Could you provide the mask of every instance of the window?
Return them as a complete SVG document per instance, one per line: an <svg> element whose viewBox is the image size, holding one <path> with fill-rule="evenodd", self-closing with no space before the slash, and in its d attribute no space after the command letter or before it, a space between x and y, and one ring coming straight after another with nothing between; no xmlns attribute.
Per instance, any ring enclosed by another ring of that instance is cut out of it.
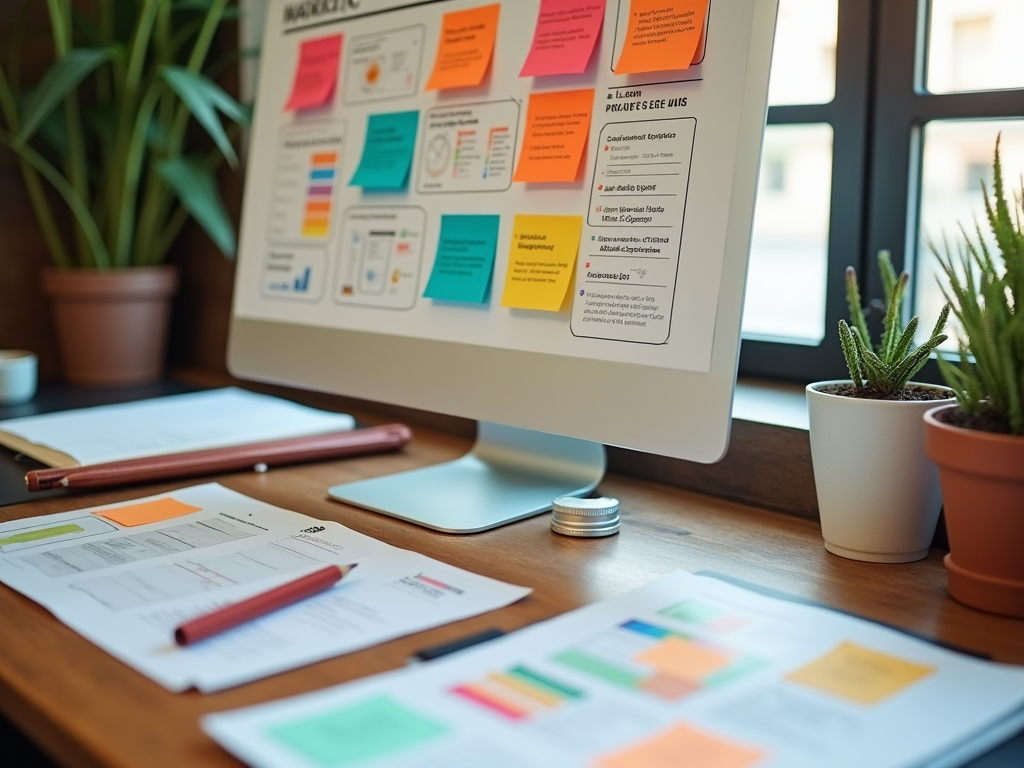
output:
<svg viewBox="0 0 1024 768"><path fill-rule="evenodd" d="M882 295L876 252L887 247L897 268L908 266L914 276L910 309L922 317L922 334L928 331L943 302L932 245L959 236L958 226L983 215L982 183L991 186L991 164L996 135L1002 135L1001 151L1007 182L1018 189L1024 169L1024 58L1019 53L1019 30L1024 28L1024 3L1019 0L780 0L768 117L748 279L740 369L742 374L809 380L847 377L834 327L846 314L843 273L848 264L857 267L865 300ZM933 363L917 378L938 380Z"/></svg>

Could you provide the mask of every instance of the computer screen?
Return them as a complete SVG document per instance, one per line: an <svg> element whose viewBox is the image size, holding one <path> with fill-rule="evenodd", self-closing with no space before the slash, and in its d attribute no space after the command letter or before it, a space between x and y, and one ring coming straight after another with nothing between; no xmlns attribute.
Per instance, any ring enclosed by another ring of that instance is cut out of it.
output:
<svg viewBox="0 0 1024 768"><path fill-rule="evenodd" d="M726 452L739 343L741 307L766 106L776 0L269 0L249 153L228 359L231 371L242 378L293 385L702 462L716 461Z"/></svg>

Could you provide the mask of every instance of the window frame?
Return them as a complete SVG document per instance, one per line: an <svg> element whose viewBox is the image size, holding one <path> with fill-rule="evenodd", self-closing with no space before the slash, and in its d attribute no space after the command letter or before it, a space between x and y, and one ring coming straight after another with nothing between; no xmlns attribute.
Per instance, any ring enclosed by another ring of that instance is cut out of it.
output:
<svg viewBox="0 0 1024 768"><path fill-rule="evenodd" d="M868 147L871 44L872 3L861 0L839 0L836 51L836 86L833 101L824 104L769 106L767 117L768 126L819 123L829 124L833 131L832 188L830 204L825 297L824 339L818 344L763 338L744 338L741 343L739 370L741 376L810 380L848 377L840 347L834 337L834 330L839 319L846 316L843 274L849 264L862 269L862 241Z"/></svg>
<svg viewBox="0 0 1024 768"><path fill-rule="evenodd" d="M832 125L834 134L824 340L818 345L749 338L741 342L739 375L805 381L849 378L835 331L838 320L847 317L843 275L847 265L857 268L865 301L884 293L875 255L880 249L889 249L896 269L912 268L917 257L923 128L930 120L1024 118L1024 88L933 94L925 88L930 0L839 0L836 70L836 96L830 104L769 107L767 123L773 125L826 122ZM914 379L927 382L942 381L933 359ZM912 285L906 311L911 314L915 298Z"/></svg>
<svg viewBox="0 0 1024 768"><path fill-rule="evenodd" d="M977 119L1024 118L1024 88L931 94L926 88L926 71L931 0L875 0L878 14L877 74L874 89L871 168L867 190L866 251L872 254L883 248L890 248L896 269L913 269L918 256L924 126L930 121L945 119ZM874 297L882 294L882 279L875 264L868 264L865 271L867 291ZM933 358L915 378L920 381L942 383L938 368ZM913 281L905 311L912 314L916 299Z"/></svg>

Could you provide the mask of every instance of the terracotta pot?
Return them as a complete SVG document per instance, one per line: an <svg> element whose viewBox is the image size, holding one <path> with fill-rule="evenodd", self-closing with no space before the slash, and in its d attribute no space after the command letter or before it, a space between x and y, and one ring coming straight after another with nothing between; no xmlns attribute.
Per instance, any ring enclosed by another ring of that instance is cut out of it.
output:
<svg viewBox="0 0 1024 768"><path fill-rule="evenodd" d="M102 271L81 269L65 270L50 268L42 272L43 293L51 299L64 378L71 384L91 386L111 386L147 383L157 380L162 376L169 325L171 299L178 287L177 269L169 265L154 267L119 269Z"/></svg>
<svg viewBox="0 0 1024 768"><path fill-rule="evenodd" d="M955 427L941 420L941 413L956 406L946 406L929 411L925 416L927 455L939 465L950 551L945 560L950 595L959 601L982 610L1024 619L1024 437Z"/></svg>
<svg viewBox="0 0 1024 768"><path fill-rule="evenodd" d="M942 505L937 467L925 456L923 414L942 402L953 402L951 390L944 387L916 384L949 393L949 400L913 401L871 400L818 392L822 386L852 383L843 380L813 383L806 388L809 417L812 461L823 538L828 551L849 559L883 563L911 562L927 557Z"/></svg>

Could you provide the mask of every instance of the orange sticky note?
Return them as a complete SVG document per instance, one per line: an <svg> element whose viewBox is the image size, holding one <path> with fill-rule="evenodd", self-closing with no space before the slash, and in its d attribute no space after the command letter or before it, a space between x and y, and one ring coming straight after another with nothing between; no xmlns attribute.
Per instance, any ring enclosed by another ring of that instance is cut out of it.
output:
<svg viewBox="0 0 1024 768"><path fill-rule="evenodd" d="M688 768L747 768L765 756L764 752L736 744L683 725L679 725L651 739L608 756L598 759L594 768L677 768L683 764Z"/></svg>
<svg viewBox="0 0 1024 768"><path fill-rule="evenodd" d="M614 70L614 74L626 74L687 69L691 63L701 39L710 0L631 0L628 25L622 50Z"/></svg>
<svg viewBox="0 0 1024 768"><path fill-rule="evenodd" d="M513 181L530 182L573 182L577 175L589 132L594 95L594 88L573 91L530 94L523 143Z"/></svg>
<svg viewBox="0 0 1024 768"><path fill-rule="evenodd" d="M697 682L727 666L731 661L726 655L700 645L677 638L669 637L653 648L636 657L637 661L653 666L659 670L674 677L689 681Z"/></svg>
<svg viewBox="0 0 1024 768"><path fill-rule="evenodd" d="M477 86L482 82L492 58L497 31L500 3L460 11L446 13L443 18L441 35L432 73L424 89L431 90Z"/></svg>
<svg viewBox="0 0 1024 768"><path fill-rule="evenodd" d="M285 110L300 110L327 105L334 93L337 82L342 45L342 34L336 34L327 37L304 41L300 44L299 59L291 91Z"/></svg>
<svg viewBox="0 0 1024 768"><path fill-rule="evenodd" d="M107 519L126 527L131 527L166 520L199 511L202 509L171 498L165 498L132 505L93 512L93 514Z"/></svg>

